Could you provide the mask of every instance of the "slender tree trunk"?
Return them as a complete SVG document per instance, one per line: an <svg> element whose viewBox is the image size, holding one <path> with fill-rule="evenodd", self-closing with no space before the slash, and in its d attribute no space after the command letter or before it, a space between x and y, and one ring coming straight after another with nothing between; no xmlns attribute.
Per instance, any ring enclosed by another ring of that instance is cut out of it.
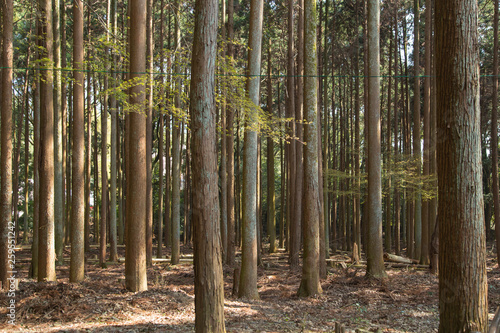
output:
<svg viewBox="0 0 500 333"><path fill-rule="evenodd" d="M304 256L302 270L302 278L298 293L299 296L312 296L322 293L319 270L320 246L319 232L321 217L321 206L319 188L318 161L318 133L317 102L317 65L316 42L316 2L313 0L304 0L304 22L305 28L304 35L304 94L305 98L304 103L304 119L307 123L305 130L304 137L306 144L304 150L304 230Z"/></svg>
<svg viewBox="0 0 500 333"><path fill-rule="evenodd" d="M72 177L71 240L70 282L81 282L84 278L84 226L86 217L85 214L85 174L84 176L85 162L84 113L84 57L83 34L83 0L73 2L73 66L76 70L73 73L74 82L73 87L73 128Z"/></svg>
<svg viewBox="0 0 500 333"><path fill-rule="evenodd" d="M180 175L181 159L180 155L181 119L174 116L173 119L172 152L172 249L171 262L174 266L179 263L180 253ZM174 100L175 104L175 108L181 108L180 101L181 78L179 74L180 72L180 36L180 0L176 0L174 9L175 11L175 44L176 56L174 69L176 77L175 78L175 96Z"/></svg>
<svg viewBox="0 0 500 333"><path fill-rule="evenodd" d="M435 5L436 25L436 62L437 94L437 128L438 132L437 155L439 188L438 192L439 254L439 276L440 320L439 332L488 332L488 317L485 232L484 223L480 126L480 107L478 34L477 29L477 2L472 1L454 0L446 3L437 1Z"/></svg>
<svg viewBox="0 0 500 333"><path fill-rule="evenodd" d="M14 5L12 0L7 0L3 2L2 61L3 68L2 73L1 96L1 173L1 195L0 214L1 218L0 225L0 287L7 291L9 287L8 279L12 276L14 269L15 257L13 261L11 256L16 243L16 228L12 221L12 116L12 98L13 62L13 13ZM52 275L49 270L49 279L55 278L55 269Z"/></svg>
<svg viewBox="0 0 500 333"><path fill-rule="evenodd" d="M226 156L227 186L227 252L226 263L230 266L234 266L235 260L235 221L235 206L234 157L234 132L233 128L234 124L234 110L230 106L226 111L227 131L226 129L227 141ZM227 6L228 24L228 34L227 38L228 44L228 50L227 55L229 59L233 59L234 55L234 47L233 43L234 35L234 4L233 0L228 0Z"/></svg>
<svg viewBox="0 0 500 333"><path fill-rule="evenodd" d="M146 258L147 266L152 266L153 248L153 209L152 166L152 154L153 138L152 127L153 105L153 97L154 85L153 81L154 59L153 49L154 45L153 32L154 32L153 19L153 0L147 0L147 39L146 43L147 53L147 58L148 84L147 95L146 130L146 210Z"/></svg>
<svg viewBox="0 0 500 333"><path fill-rule="evenodd" d="M396 4L395 11L395 19L394 30L395 36L394 61L395 91L394 114L394 160L396 164L399 160L399 100L398 89L399 85L398 74L398 63L399 55L398 32L398 7ZM400 237L400 201L399 188L397 182L394 185L394 199L393 203L394 207L394 237L395 251L396 255L400 255L401 250Z"/></svg>
<svg viewBox="0 0 500 333"><path fill-rule="evenodd" d="M117 124L118 104L115 95L112 93L110 104L111 123L110 166L110 237L109 235L110 243L110 261L117 261L118 257L117 248L117 187L117 157L118 135ZM115 36L117 32L117 0L111 0L111 28ZM112 69L113 87L117 86L116 85L117 56L113 54L112 57ZM116 42L116 38L113 38L113 42Z"/></svg>
<svg viewBox="0 0 500 333"><path fill-rule="evenodd" d="M270 244L269 253L273 253L276 252L276 231L275 196L275 174L274 170L275 166L274 155L274 143L272 137L267 137L267 183L268 187L267 200L268 210L267 219L268 225L267 229ZM271 71L271 41L269 38L268 51L268 62L267 91L267 110L270 117L272 117L273 99L272 92Z"/></svg>
<svg viewBox="0 0 500 333"><path fill-rule="evenodd" d="M40 188L39 223L39 251L38 281L55 281L56 277L55 266L54 221L54 140L53 75L51 70L41 71L40 88ZM39 32L43 49L40 55L42 59L47 59L51 62L53 58L52 17L52 0L39 0L41 16L41 22Z"/></svg>
<svg viewBox="0 0 500 333"><path fill-rule="evenodd" d="M223 262L227 262L228 242L227 199L227 153L227 124L226 120L227 116L227 107L225 99L224 99L221 106L220 124L222 132L221 137L220 178L221 186L220 190L221 194L221 198L220 202L221 208L220 214L221 220L221 227L222 249ZM225 0L221 0L221 6L222 10L221 19L222 40L226 40L226 4ZM226 55L226 51L223 47L222 54L223 58L225 59ZM226 87L222 88L222 93L226 95ZM225 60L223 65L226 68Z"/></svg>
<svg viewBox="0 0 500 333"><path fill-rule="evenodd" d="M417 178L421 175L421 165L420 124L421 120L420 113L420 63L419 59L420 45L419 29L420 19L420 11L419 0L414 0L414 71L415 75L414 82L414 99L413 122L413 155L416 165ZM420 260L421 256L422 240L422 214L420 186L418 186L415 194L414 219L414 235L415 247L414 258Z"/></svg>
<svg viewBox="0 0 500 333"><path fill-rule="evenodd" d="M431 47L432 32L431 28L432 22L432 0L426 0L425 21L425 70L424 93L424 133L423 172L424 178L428 178L430 175L430 106L431 90L431 58L432 54ZM422 225L421 248L421 252L420 263L425 265L429 264L429 256L430 236L429 232L431 218L429 208L429 200L424 200L422 203Z"/></svg>
<svg viewBox="0 0 500 333"><path fill-rule="evenodd" d="M262 30L263 10L263 2L258 0L251 0L250 7L250 19L247 86L248 97L255 106L248 110L247 121L248 126L245 130L244 144L243 195L242 255L239 296L251 299L258 299L259 295L257 289L257 220L257 183L256 179L257 173L257 157L258 153L257 144L257 133L253 127L258 126L257 113L256 107L259 103L261 59Z"/></svg>
<svg viewBox="0 0 500 333"><path fill-rule="evenodd" d="M295 181L294 194L294 202L292 216L293 225L291 227L291 247L290 252L292 256L291 267L299 265L299 254L301 246L301 241L303 217L302 207L303 205L303 185L304 181L303 162L303 128L302 124L303 116L303 107L304 93L303 89L304 55L304 0L299 0L299 6L298 25L297 32L298 36L297 43L297 70L295 102L295 135L297 139L294 143L295 145L295 165L293 179ZM317 39L315 36L311 38Z"/></svg>
<svg viewBox="0 0 500 333"><path fill-rule="evenodd" d="M291 268L298 266L299 253L300 249L299 244L295 241L296 235L293 233L301 228L296 225L297 220L292 217L292 212L295 200L295 145L293 141L286 145L286 150L285 155L287 159L287 208L286 212L287 236L287 248L289 252L289 259ZM288 38L287 71L287 80L286 117L290 119L295 117L295 80L294 57L294 38L293 34L294 28L294 5L293 0L289 0L288 9ZM290 138L295 136L295 123L291 120L288 125Z"/></svg>
<svg viewBox="0 0 500 333"><path fill-rule="evenodd" d="M63 152L62 129L63 125L62 118L62 88L61 61L61 49L60 0L53 0L53 23L54 55L53 53L55 71L53 72L54 82L53 101L54 99L54 213L55 235L56 261L58 265L63 264L64 234L64 187Z"/></svg>
<svg viewBox="0 0 500 333"><path fill-rule="evenodd" d="M160 46L160 58L159 62L160 70L160 107L158 116L159 118L159 133L158 144L159 166L159 179L158 200L157 245L157 258L162 258L163 234L163 216L164 212L163 208L164 188L164 121L164 116L165 104L163 96L165 96L164 81L164 6L164 0L161 0L160 5Z"/></svg>
<svg viewBox="0 0 500 333"><path fill-rule="evenodd" d="M217 168L215 106L215 65L217 38L217 28L218 0L197 0L195 6L195 25L192 58L192 73L190 97L191 104L190 109L192 119L193 179L193 208L195 287L195 329L196 333L213 332L225 333L224 314L224 296L221 245L219 225L218 183Z"/></svg>
<svg viewBox="0 0 500 333"><path fill-rule="evenodd" d="M380 142L381 138L380 133L380 74L379 31L380 11L379 2L376 0L368 0L368 62L368 92L369 96L367 112L368 122L368 210L368 224L367 233L368 239L366 251L367 255L367 275L376 278L385 278L386 276L383 259L382 234L381 184L381 155Z"/></svg>
<svg viewBox="0 0 500 333"><path fill-rule="evenodd" d="M491 146L490 146L492 162L492 190L494 206L494 213L497 255L497 260L500 264L500 205L499 192L498 169L498 118L497 114L498 102L498 23L499 17L498 0L494 0L494 20L493 24L494 30L494 40L493 79L492 108L491 140Z"/></svg>
<svg viewBox="0 0 500 333"><path fill-rule="evenodd" d="M136 112L129 113L130 121L130 130L127 134L129 138L128 150L130 159L127 165L129 168L127 174L127 214L126 220L127 234L125 274L126 287L133 292L147 290L146 261L146 223L145 225L147 199L146 174L146 115ZM130 79L143 76L146 69L146 11L146 0L131 0L130 5ZM144 84L130 87L130 104L143 105L145 98L145 87Z"/></svg>

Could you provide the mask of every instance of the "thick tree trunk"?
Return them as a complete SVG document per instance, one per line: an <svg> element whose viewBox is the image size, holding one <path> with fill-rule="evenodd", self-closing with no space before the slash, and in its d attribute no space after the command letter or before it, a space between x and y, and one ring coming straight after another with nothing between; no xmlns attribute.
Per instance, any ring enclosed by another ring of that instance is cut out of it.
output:
<svg viewBox="0 0 500 333"><path fill-rule="evenodd" d="M445 2L435 2L435 15L440 18L436 23L436 53L437 101L437 124L438 136L437 147L438 181L439 260L440 332L486 332L488 324L486 261L482 179L482 167L480 147L479 62L477 20L477 2L460 0Z"/></svg>
<svg viewBox="0 0 500 333"><path fill-rule="evenodd" d="M259 295L257 289L257 216L257 156L258 152L257 147L257 133L253 127L258 126L257 111L253 106L247 113L247 122L248 126L245 130L244 144L243 197L242 253L239 296L240 297L251 299L258 299ZM247 86L248 96L250 100L255 106L259 105L260 76L261 64L262 27L263 13L263 2L258 0L251 0L250 11L249 47L248 58L248 73Z"/></svg>
<svg viewBox="0 0 500 333"><path fill-rule="evenodd" d="M126 224L127 230L126 257L125 276L127 289L134 291L140 291L147 290L146 261L146 192L146 115L136 112L129 113L130 121L129 142L128 149L129 157L127 177L127 211ZM146 0L131 0L130 5L130 79L142 76L146 68L146 44ZM137 85L130 88L130 104L135 105L143 105L145 98L145 85Z"/></svg>
<svg viewBox="0 0 500 333"><path fill-rule="evenodd" d="M224 315L224 296L222 262L219 224L218 183L217 168L215 106L215 65L217 38L217 24L218 0L197 0L195 6L195 26L192 59L192 73L190 97L191 104L190 108L192 123L193 181L193 207L195 284L195 331L200 333L209 332L225 332Z"/></svg>

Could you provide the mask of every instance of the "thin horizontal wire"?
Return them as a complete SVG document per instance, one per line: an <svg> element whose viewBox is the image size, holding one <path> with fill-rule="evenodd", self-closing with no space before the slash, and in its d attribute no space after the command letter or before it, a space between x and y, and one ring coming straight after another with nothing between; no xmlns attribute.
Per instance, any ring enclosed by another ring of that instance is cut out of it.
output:
<svg viewBox="0 0 500 333"><path fill-rule="evenodd" d="M271 78L286 78L290 77L299 78L309 77L332 78L366 78L364 77L373 78L418 78L434 78L437 76L431 75L408 76L402 75L381 75L377 76L357 75L295 75L291 76L284 74L271 74ZM41 68L31 67L27 68L21 67L18 68L14 67L0 67L0 69L11 69L14 71L28 70L33 71L52 71L71 72L75 72L108 74L136 74L149 75L149 72L140 72L118 71L94 70L63 68ZM269 77L265 74L252 75L242 74L216 73L216 76L239 77ZM161 76L171 75L176 76L189 76L192 74L184 73L153 72L152 75ZM496 75L490 74L481 74L480 77L500 77L500 74Z"/></svg>

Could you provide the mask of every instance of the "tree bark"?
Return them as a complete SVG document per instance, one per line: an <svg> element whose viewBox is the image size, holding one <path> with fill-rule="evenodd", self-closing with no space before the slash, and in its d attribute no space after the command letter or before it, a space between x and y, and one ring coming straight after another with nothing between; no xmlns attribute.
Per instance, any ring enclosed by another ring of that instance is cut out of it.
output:
<svg viewBox="0 0 500 333"><path fill-rule="evenodd" d="M320 256L320 245L319 232L321 217L321 208L319 186L318 161L318 131L317 102L317 65L316 42L316 2L312 0L304 0L304 24L305 28L304 45L304 119L307 124L305 126L304 137L306 144L304 148L304 225L303 229L304 235L304 254L302 269L302 278L298 292L298 296L312 296L322 293L320 278L319 260Z"/></svg>
<svg viewBox="0 0 500 333"><path fill-rule="evenodd" d="M205 332L225 332L224 315L224 293L219 218L217 160L216 146L215 97L215 65L217 37L218 0L196 0L195 9L195 23L192 58L192 73L190 97L190 110L192 119L193 187L194 264L195 272L195 331L200 333Z"/></svg>
<svg viewBox="0 0 500 333"><path fill-rule="evenodd" d="M6 0L3 4L3 19L2 64L3 68L2 72L1 97L1 164L1 197L0 214L1 218L0 225L0 289L9 290L8 278L10 278L14 269L15 257L13 261L11 256L16 243L16 231L15 226L12 221L12 121L12 95L13 65L13 0Z"/></svg>
<svg viewBox="0 0 500 333"><path fill-rule="evenodd" d="M138 112L131 112L129 116L130 120L129 142L128 149L129 157L127 177L127 189L126 222L127 232L126 255L125 276L127 289L135 292L147 290L146 261L146 192L146 116ZM140 76L145 72L146 62L146 0L131 0L130 5L130 80ZM130 88L130 104L139 106L144 104L145 98L145 84L138 84Z"/></svg>
<svg viewBox="0 0 500 333"><path fill-rule="evenodd" d="M490 149L491 152L492 166L492 190L494 206L494 213L497 254L497 262L500 262L500 204L499 191L498 168L498 88L498 22L499 18L498 0L494 0L494 20L493 24L494 32L494 44L493 48L494 52L493 67L493 81L492 104L491 144Z"/></svg>
<svg viewBox="0 0 500 333"><path fill-rule="evenodd" d="M256 107L259 103L261 59L262 30L263 10L263 2L259 0L251 0L250 7L250 19L247 86L248 97L253 105L247 112L247 127L245 130L244 145L243 178L243 215L242 238L242 256L239 298L258 299L259 295L257 289L257 184L256 178L257 176L257 133L255 127L258 127L257 111Z"/></svg>
<svg viewBox="0 0 500 333"><path fill-rule="evenodd" d="M488 324L486 258L482 179L482 168L480 144L479 63L477 22L478 9L476 1L453 0L445 3L437 1L435 5L436 25L436 48L437 118L438 139L437 144L438 187L439 260L440 332L486 332Z"/></svg>
<svg viewBox="0 0 500 333"><path fill-rule="evenodd" d="M84 114L84 57L83 34L83 0L74 1L73 8L73 20L74 24L73 31L73 66L76 70L73 73L74 80L73 89L73 130L72 177L71 240L70 281L73 282L81 282L84 278L84 233L85 211L85 177L84 173L85 163Z"/></svg>
<svg viewBox="0 0 500 333"><path fill-rule="evenodd" d="M367 257L367 276L378 278L385 278L386 276L383 259L382 232L381 185L381 152L380 143L381 139L380 130L380 72L379 33L380 9L378 0L368 0L368 51L368 71L368 105L367 109L368 125L368 193L367 206L368 221L367 236L368 236L366 249Z"/></svg>
<svg viewBox="0 0 500 333"><path fill-rule="evenodd" d="M39 162L40 172L40 194L39 217L39 244L38 281L56 281L55 262L54 225L54 136L53 81L53 73L49 70L41 71L40 88L40 158ZM49 63L53 61L52 4L52 0L39 0L41 19L39 33L41 40L41 44L43 48L40 55L41 59L48 59Z"/></svg>
<svg viewBox="0 0 500 333"><path fill-rule="evenodd" d="M276 252L276 231L275 196L275 174L274 170L275 166L274 155L274 142L272 138L268 136L267 141L267 186L268 184L267 199L268 210L267 219L268 225L267 230L269 237L270 246L269 249L269 253L273 253ZM271 71L271 41L269 38L268 51L268 57L267 96L267 110L270 118L272 117L273 99L272 92Z"/></svg>

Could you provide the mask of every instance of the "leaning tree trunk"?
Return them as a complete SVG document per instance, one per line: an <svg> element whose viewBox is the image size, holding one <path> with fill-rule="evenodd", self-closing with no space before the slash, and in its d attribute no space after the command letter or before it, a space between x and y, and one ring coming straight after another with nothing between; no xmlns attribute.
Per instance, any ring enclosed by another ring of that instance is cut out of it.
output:
<svg viewBox="0 0 500 333"><path fill-rule="evenodd" d="M485 235L483 202L480 124L479 54L478 49L477 14L477 1L453 0L445 2L437 1L435 5L436 23L436 49L437 119L438 140L437 145L438 183L439 262L440 332L486 332L488 327L488 316Z"/></svg>

